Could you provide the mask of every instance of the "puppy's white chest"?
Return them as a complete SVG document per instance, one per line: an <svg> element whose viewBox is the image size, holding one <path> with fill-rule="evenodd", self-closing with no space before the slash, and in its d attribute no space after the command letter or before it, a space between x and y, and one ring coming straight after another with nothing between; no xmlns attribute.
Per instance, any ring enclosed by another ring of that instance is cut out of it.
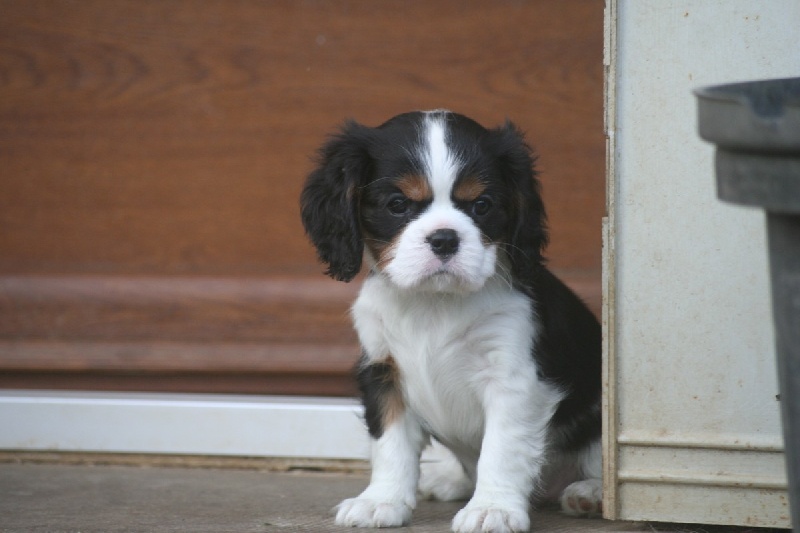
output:
<svg viewBox="0 0 800 533"><path fill-rule="evenodd" d="M468 332L458 332L453 328L454 324L444 320L431 319L419 326L417 335L411 337L411 342L403 342L393 335L392 327L387 328L388 335L395 338L389 343L393 349L392 354L400 371L402 392L406 405L420 420L425 428L442 440L470 448L478 449L484 426L484 414L481 403L481 375L487 365L483 344Z"/></svg>
<svg viewBox="0 0 800 533"><path fill-rule="evenodd" d="M405 405L417 416L424 427L438 438L456 446L475 452L479 450L484 428L484 395L488 386L499 381L515 382L526 375L535 381L535 368L531 353L534 326L529 299L504 285L490 283L478 292L461 295L434 293L411 293L396 289L380 278L371 278L366 281L361 294L353 308L354 322L367 357L377 361L392 358L397 366Z"/></svg>

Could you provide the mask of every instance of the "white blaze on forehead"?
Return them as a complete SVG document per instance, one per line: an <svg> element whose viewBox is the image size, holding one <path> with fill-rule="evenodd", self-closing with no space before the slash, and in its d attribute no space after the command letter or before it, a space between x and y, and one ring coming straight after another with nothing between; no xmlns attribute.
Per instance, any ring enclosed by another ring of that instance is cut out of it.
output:
<svg viewBox="0 0 800 533"><path fill-rule="evenodd" d="M432 187L434 202L449 201L453 185L457 176L458 166L458 160L447 145L446 138L446 130L444 119L440 116L429 114L425 119L424 144L421 148L426 173Z"/></svg>

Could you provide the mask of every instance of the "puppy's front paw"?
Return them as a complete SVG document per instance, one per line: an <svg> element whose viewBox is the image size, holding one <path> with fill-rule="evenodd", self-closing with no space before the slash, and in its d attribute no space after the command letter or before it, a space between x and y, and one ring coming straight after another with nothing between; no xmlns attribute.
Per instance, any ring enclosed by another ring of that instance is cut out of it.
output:
<svg viewBox="0 0 800 533"><path fill-rule="evenodd" d="M476 533L480 532L491 533L507 533L528 531L530 526L530 520L527 509L503 505L499 503L486 504L470 501L465 507L456 514L452 524L453 531L457 533Z"/></svg>
<svg viewBox="0 0 800 533"><path fill-rule="evenodd" d="M572 483L565 488L560 498L561 506L564 513L575 516L590 516L602 514L602 481L599 479L587 479Z"/></svg>
<svg viewBox="0 0 800 533"><path fill-rule="evenodd" d="M380 501L368 498L357 497L342 501L335 509L336 513L335 524L343 526L368 527L392 527L401 526L409 523L413 509L402 501Z"/></svg>

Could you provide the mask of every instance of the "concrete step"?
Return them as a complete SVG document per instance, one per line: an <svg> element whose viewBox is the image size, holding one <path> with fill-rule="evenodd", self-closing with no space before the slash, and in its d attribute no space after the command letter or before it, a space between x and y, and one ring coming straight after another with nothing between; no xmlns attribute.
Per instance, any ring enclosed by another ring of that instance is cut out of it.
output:
<svg viewBox="0 0 800 533"><path fill-rule="evenodd" d="M4 533L107 533L116 532L269 533L358 531L334 526L331 510L341 499L356 495L368 483L365 474L298 472L268 472L247 470L41 464L0 464L0 530ZM534 512L532 530L542 532L574 532L643 531L641 524L615 523L597 519L575 519L564 516L553 510ZM411 526L397 530L420 533L449 531L451 519L464 502L438 502L422 501L415 512Z"/></svg>

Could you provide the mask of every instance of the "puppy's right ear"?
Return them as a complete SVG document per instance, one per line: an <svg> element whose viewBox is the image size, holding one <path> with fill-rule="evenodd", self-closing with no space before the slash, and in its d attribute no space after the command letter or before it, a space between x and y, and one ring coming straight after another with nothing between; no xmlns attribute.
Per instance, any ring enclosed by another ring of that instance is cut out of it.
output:
<svg viewBox="0 0 800 533"><path fill-rule="evenodd" d="M360 190L366 183L372 169L369 147L371 129L351 121L343 126L340 133L331 138L318 152L318 168L309 175L301 196L301 216L307 234L316 248L319 259L328 265L326 273L333 278L342 281L351 281L360 272L363 256L363 243L359 222L359 202Z"/></svg>

